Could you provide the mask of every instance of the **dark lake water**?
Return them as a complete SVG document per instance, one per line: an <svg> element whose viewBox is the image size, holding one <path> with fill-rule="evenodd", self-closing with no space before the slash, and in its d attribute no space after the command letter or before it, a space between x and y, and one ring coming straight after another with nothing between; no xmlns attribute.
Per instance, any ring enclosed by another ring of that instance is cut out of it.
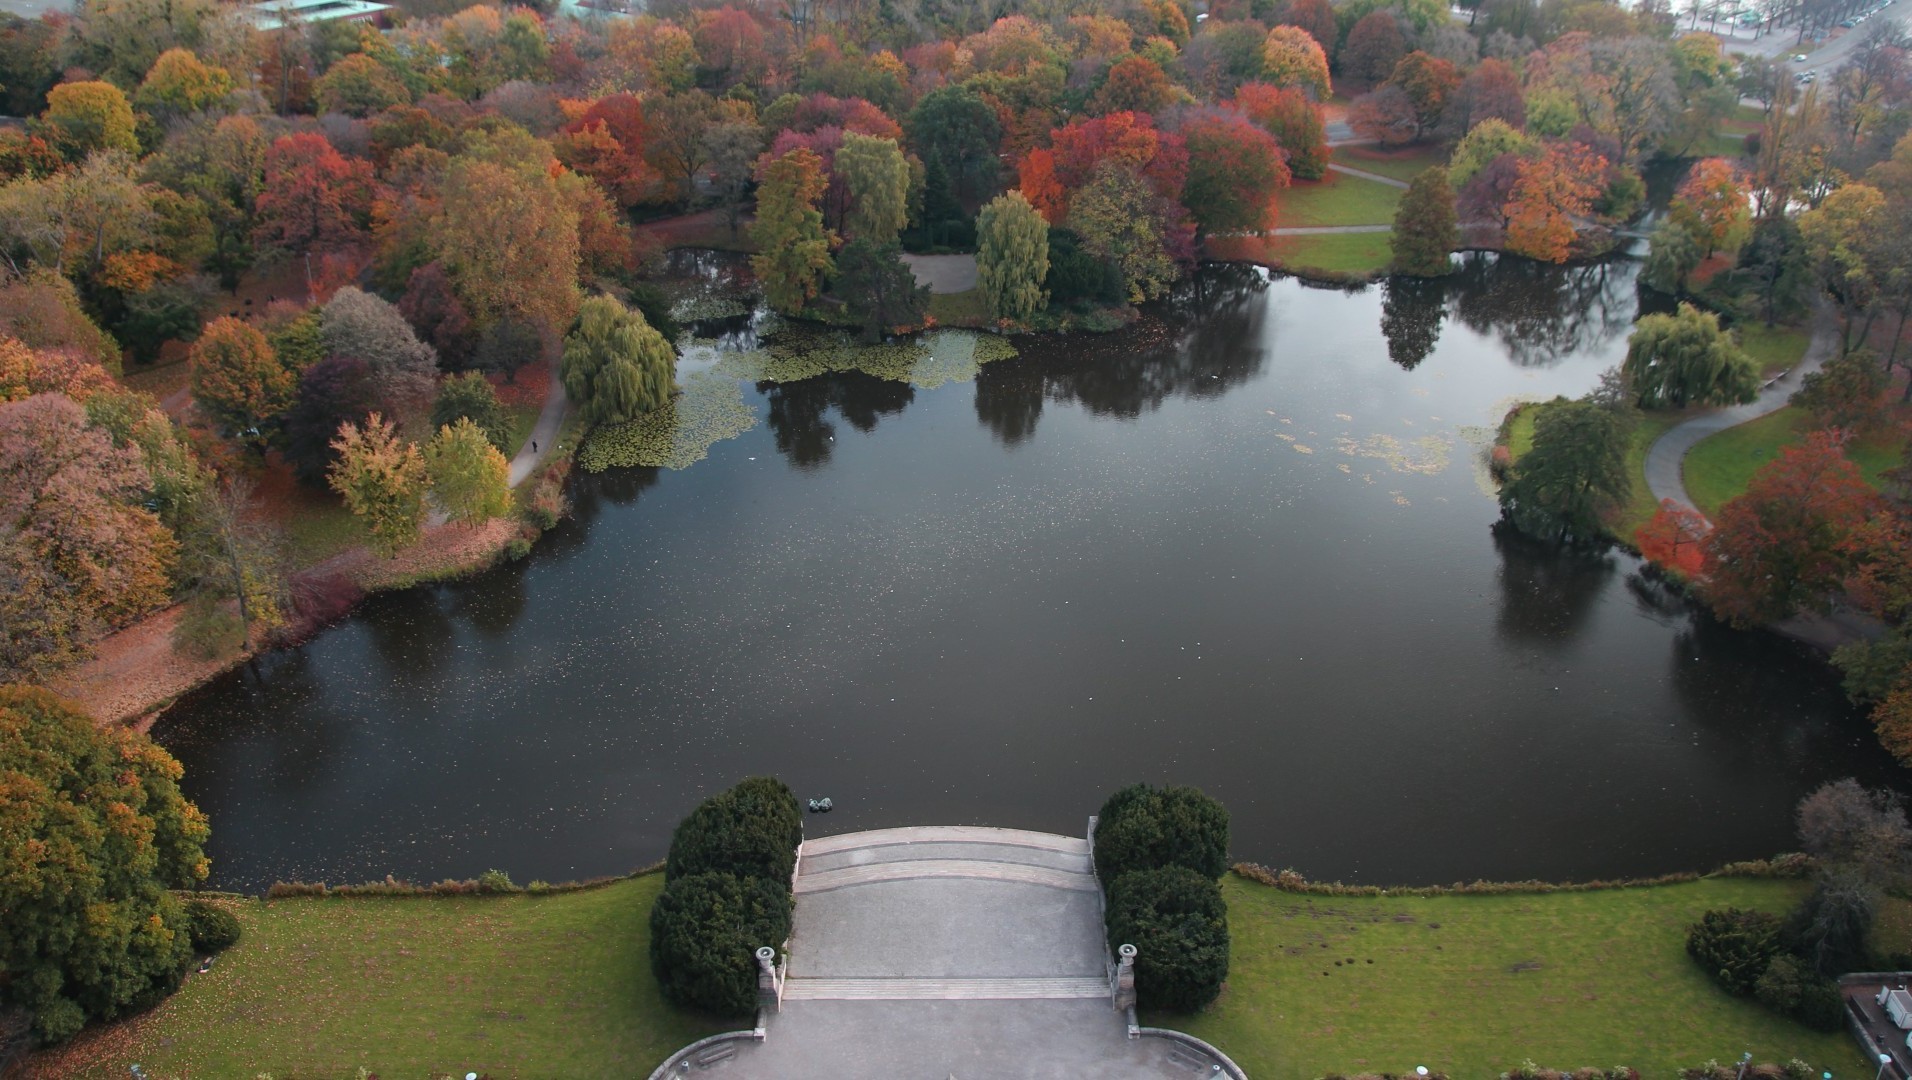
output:
<svg viewBox="0 0 1912 1080"><path fill-rule="evenodd" d="M1794 801L1828 777L1898 778L1821 661L1772 636L1726 630L1660 592L1624 554L1572 554L1496 536L1481 449L1510 398L1582 393L1619 358L1638 303L1630 262L1562 269L1481 261L1445 285L1339 293L1239 268L1212 268L1138 326L1110 336L1030 342L974 379L925 390L853 373L743 391L764 422L685 471L616 470L576 484L576 512L525 560L464 582L378 598L345 623L191 695L155 731L187 767L185 789L212 816L215 883L254 890L275 879L460 878L498 867L521 881L617 873L661 857L671 827L697 799L751 773L773 773L839 807L813 833L917 823L1002 825L1077 834L1109 789L1134 780L1199 784L1232 810L1234 855L1320 877L1394 883L1657 874L1787 850Z"/></svg>

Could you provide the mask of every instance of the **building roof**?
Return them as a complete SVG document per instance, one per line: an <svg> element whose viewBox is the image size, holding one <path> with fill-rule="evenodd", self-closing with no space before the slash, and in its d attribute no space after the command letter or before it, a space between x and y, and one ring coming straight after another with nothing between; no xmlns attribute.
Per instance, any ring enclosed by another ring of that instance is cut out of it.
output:
<svg viewBox="0 0 1912 1080"><path fill-rule="evenodd" d="M364 0L266 0L249 6L253 20L260 29L271 30L290 22L320 22L347 19L368 20L389 9L392 5Z"/></svg>

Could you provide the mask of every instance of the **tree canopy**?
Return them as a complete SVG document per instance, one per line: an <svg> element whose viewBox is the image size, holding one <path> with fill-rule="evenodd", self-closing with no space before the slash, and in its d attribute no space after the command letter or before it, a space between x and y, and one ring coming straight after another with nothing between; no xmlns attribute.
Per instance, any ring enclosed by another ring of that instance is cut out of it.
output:
<svg viewBox="0 0 1912 1080"><path fill-rule="evenodd" d="M1738 403L1752 400L1758 388L1758 370L1753 360L1738 347L1729 333L1719 327L1717 316L1683 303L1674 315L1652 314L1641 317L1633 331L1622 370L1639 408L1655 408Z"/></svg>

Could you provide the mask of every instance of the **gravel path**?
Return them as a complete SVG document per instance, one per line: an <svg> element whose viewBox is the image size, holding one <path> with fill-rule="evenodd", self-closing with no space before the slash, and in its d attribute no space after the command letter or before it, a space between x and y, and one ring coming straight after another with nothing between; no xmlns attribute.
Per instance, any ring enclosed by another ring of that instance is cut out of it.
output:
<svg viewBox="0 0 1912 1080"><path fill-rule="evenodd" d="M974 254L926 255L904 254L902 259L911 269L919 285L928 285L936 294L954 294L974 289L979 285L976 258Z"/></svg>

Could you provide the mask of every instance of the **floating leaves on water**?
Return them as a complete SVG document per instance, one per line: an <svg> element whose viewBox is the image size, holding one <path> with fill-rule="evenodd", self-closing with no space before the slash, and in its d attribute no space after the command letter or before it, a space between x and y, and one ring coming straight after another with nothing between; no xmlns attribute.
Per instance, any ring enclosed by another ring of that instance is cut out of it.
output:
<svg viewBox="0 0 1912 1080"><path fill-rule="evenodd" d="M1406 507L1411 505L1409 501L1402 492L1397 490L1389 492L1395 505Z"/></svg>
<svg viewBox="0 0 1912 1080"><path fill-rule="evenodd" d="M846 334L806 329L784 331L758 349L727 354L714 367L715 372L751 381L792 382L840 371L859 371L882 379L907 383L921 389L933 389L950 383L973 380L983 364L1015 356L1016 348L1001 336L958 330L935 330L912 339L871 345L855 342Z"/></svg>
<svg viewBox="0 0 1912 1080"><path fill-rule="evenodd" d="M1341 412L1338 412L1334 414L1336 418L1345 422L1351 422L1354 418L1349 414Z"/></svg>
<svg viewBox="0 0 1912 1080"><path fill-rule="evenodd" d="M1311 447L1297 443L1292 444L1294 449L1299 453L1312 455L1314 451Z"/></svg>
<svg viewBox="0 0 1912 1080"><path fill-rule="evenodd" d="M674 319L681 323L730 318L748 315L752 308L740 298L727 296L699 295L681 298L672 307L671 314Z"/></svg>
<svg viewBox="0 0 1912 1080"><path fill-rule="evenodd" d="M1351 466L1345 463L1338 463L1336 466L1337 470L1344 474L1351 475L1352 471Z"/></svg>
<svg viewBox="0 0 1912 1080"><path fill-rule="evenodd" d="M1376 434L1359 441L1344 437L1336 440L1336 449L1347 456L1380 459L1396 472L1432 475L1440 473L1448 466L1453 442L1445 436L1431 435L1405 442L1391 435Z"/></svg>
<svg viewBox="0 0 1912 1080"><path fill-rule="evenodd" d="M744 402L741 390L734 379L701 371L685 381L683 392L662 407L645 416L623 424L601 426L593 431L579 453L579 464L588 472L599 472L612 467L651 466L682 470L708 456L709 448L717 442L744 434L758 423L757 412Z"/></svg>

